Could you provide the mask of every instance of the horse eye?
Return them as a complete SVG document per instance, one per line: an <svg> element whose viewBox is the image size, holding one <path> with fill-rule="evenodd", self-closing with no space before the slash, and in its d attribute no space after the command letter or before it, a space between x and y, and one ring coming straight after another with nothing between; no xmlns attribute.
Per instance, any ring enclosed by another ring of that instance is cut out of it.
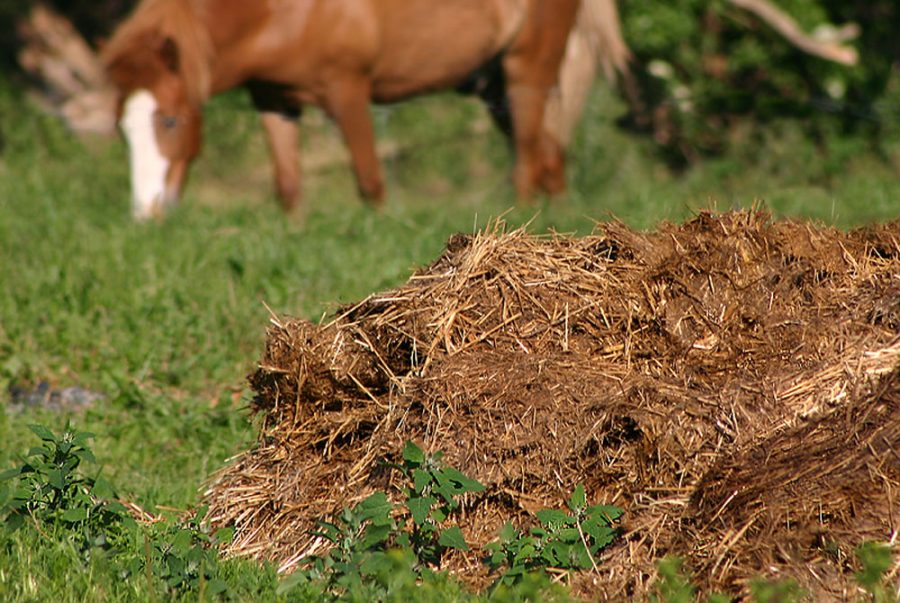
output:
<svg viewBox="0 0 900 603"><path fill-rule="evenodd" d="M160 122L163 128L168 129L172 129L176 127L178 123L178 119L174 116L164 115L160 117Z"/></svg>

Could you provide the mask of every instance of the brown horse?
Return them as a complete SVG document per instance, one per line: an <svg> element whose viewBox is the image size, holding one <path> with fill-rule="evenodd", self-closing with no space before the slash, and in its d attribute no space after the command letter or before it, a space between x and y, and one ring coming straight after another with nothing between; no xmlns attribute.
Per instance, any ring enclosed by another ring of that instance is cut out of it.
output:
<svg viewBox="0 0 900 603"><path fill-rule="evenodd" d="M507 126L516 154L515 189L523 199L539 189L555 194L565 189L562 147L543 124L547 100L556 85L569 34L576 21L580 0L276 0L255 3L244 0L145 0L117 30L104 49L104 58L118 93L118 121L129 145L134 216L142 218L159 213L178 198L190 163L201 147L201 106L209 96L241 85L247 88L261 116L273 158L277 191L287 211L298 205L300 190L297 119L304 104L319 105L336 121L349 148L360 194L372 203L381 204L384 193L368 103L392 102L425 92L454 87L468 87L491 98L497 121Z"/></svg>

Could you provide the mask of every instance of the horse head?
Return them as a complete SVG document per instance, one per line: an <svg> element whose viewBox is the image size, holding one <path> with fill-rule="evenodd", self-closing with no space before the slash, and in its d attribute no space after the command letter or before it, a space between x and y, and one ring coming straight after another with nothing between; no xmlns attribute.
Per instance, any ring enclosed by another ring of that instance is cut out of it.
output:
<svg viewBox="0 0 900 603"><path fill-rule="evenodd" d="M130 39L126 46L117 48L107 59L108 71L117 91L117 122L128 144L130 164L133 214L136 220L161 215L164 210L178 200L185 182L189 164L200 151L202 123L200 102L185 77L178 45L172 38L156 32L149 31Z"/></svg>

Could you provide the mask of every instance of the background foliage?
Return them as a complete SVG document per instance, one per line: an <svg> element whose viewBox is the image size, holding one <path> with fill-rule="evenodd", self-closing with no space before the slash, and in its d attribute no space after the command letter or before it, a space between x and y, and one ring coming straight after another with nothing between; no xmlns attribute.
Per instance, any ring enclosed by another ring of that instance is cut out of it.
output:
<svg viewBox="0 0 900 603"><path fill-rule="evenodd" d="M836 138L852 133L863 135L877 145L885 135L895 138L900 130L900 82L898 78L900 55L900 6L892 0L778 0L773 2L796 20L806 32L823 34L828 26L857 23L862 35L852 43L860 52L859 64L851 68L803 54L755 17L724 0L675 0L671 2L633 0L621 3L626 38L642 68L637 70L648 115L637 116L651 122L657 139L675 159L693 159L699 154L722 151L730 145L753 144L759 131L748 131L747 124L768 124L784 118L802 119L806 133L827 147Z"/></svg>

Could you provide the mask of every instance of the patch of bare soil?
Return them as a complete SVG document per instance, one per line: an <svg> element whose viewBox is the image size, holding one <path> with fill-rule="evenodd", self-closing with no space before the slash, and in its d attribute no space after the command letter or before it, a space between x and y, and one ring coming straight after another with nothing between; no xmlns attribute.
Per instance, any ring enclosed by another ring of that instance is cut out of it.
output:
<svg viewBox="0 0 900 603"><path fill-rule="evenodd" d="M774 221L762 212L705 213L688 222L642 233L615 222L600 224L592 237L537 236L498 227L474 236L452 236L443 255L396 290L373 295L319 325L300 320L272 320L265 353L250 381L257 395L251 408L263 418L258 444L215 475L206 496L212 522L237 527L229 553L274 559L286 570L320 545L309 533L315 522L377 490L397 487L382 462L397 459L407 438L429 451L443 450L449 463L487 485L487 492L468 500L460 523L470 543L486 544L507 519L526 523L539 507L560 507L578 482L585 484L590 502L616 504L624 509L624 537L604 555L600 574L588 572L573 579L575 591L593 598L621 600L645 593L655 577L654 562L668 554L682 555L703 588L744 593L751 578L793 576L816 597L841 598L853 595L852 549L864 540L896 537L900 514L900 222L844 232L804 222ZM460 576L476 585L488 580L475 557L452 560Z"/></svg>

